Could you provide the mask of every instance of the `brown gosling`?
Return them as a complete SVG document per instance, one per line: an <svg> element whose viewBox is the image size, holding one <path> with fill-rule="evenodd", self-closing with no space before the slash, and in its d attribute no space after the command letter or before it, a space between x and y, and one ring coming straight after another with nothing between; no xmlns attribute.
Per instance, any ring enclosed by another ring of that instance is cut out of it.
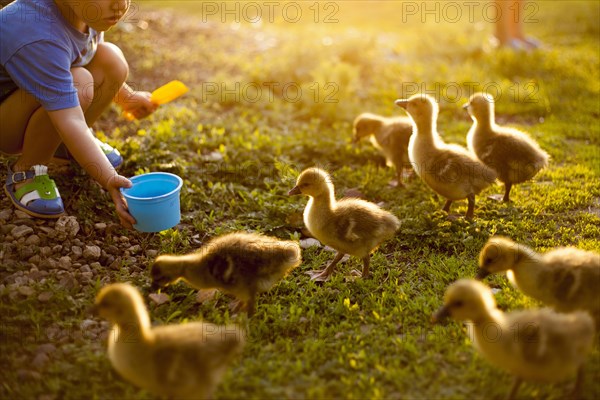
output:
<svg viewBox="0 0 600 400"><path fill-rule="evenodd" d="M108 341L108 357L114 369L127 381L158 396L167 398L206 399L211 397L230 364L242 352L245 342L245 330L235 325L219 326L204 322L193 322L176 325L151 327L150 319L142 297L137 289L129 284L119 283L102 287L96 298L94 308L97 313L111 322L112 328Z"/></svg>
<svg viewBox="0 0 600 400"><path fill-rule="evenodd" d="M468 148L483 162L497 173L499 180L505 184L504 202L510 202L510 192L513 185L524 182L531 179L543 168L547 166L550 156L531 138L525 132L512 128L498 126L495 122L494 109L494 101L492 97L483 93L474 93L465 107L468 111L474 122L467 135Z"/></svg>
<svg viewBox="0 0 600 400"><path fill-rule="evenodd" d="M396 104L406 110L413 121L414 131L409 143L409 154L410 160L417 174L436 192L447 199L443 210L449 213L451 202L467 198L468 202L468 207L465 217L469 220L473 219L475 203L475 196L496 181L496 173L479 160L466 149L458 145L445 143L438 134L437 127L438 106L436 101L428 95L418 94L404 100L396 100Z"/></svg>
<svg viewBox="0 0 600 400"><path fill-rule="evenodd" d="M196 252L185 255L162 255L156 258L151 271L154 287L161 287L181 279L196 289L217 289L234 296L241 302L240 306L250 317L254 313L257 294L267 291L294 268L301 264L301 250L298 242L286 241L260 234L238 232L224 235L210 241Z"/></svg>
<svg viewBox="0 0 600 400"><path fill-rule="evenodd" d="M491 237L481 251L479 257L479 269L477 279L483 279L490 274L507 272L511 282L525 294L542 302L560 312L569 312L577 310L588 311L596 321L597 325L600 329L600 301L597 293L600 288L600 254L570 247L566 248L558 248L540 255L528 247L503 237Z"/></svg>
<svg viewBox="0 0 600 400"><path fill-rule="evenodd" d="M298 178L295 187L289 191L289 195L296 195L303 194L310 197L303 215L304 222L307 228L316 239L336 250L337 254L333 260L324 270L312 271L308 273L314 281L324 281L328 280L336 265L346 253L360 258L363 262L362 278L367 278L369 274L370 254L384 241L391 238L401 225L397 217L374 204L364 200L353 198L346 198L336 201L334 193L334 188L329 174L322 170L315 168L310 168L303 171Z"/></svg>
<svg viewBox="0 0 600 400"><path fill-rule="evenodd" d="M449 316L460 321L468 321L470 336L477 351L490 363L514 375L513 385L507 398L512 400L516 395L522 380L549 382L559 382L577 374L577 378L573 393L578 394L581 390L584 373L584 362L592 347L594 338L594 323L589 314L584 312L577 312L570 314L560 314L548 309L525 310L505 313L498 309L490 288L477 280L461 279L450 285L445 292L444 305L432 317L433 322L438 322Z"/></svg>
<svg viewBox="0 0 600 400"><path fill-rule="evenodd" d="M408 145L413 128L410 119L406 117L385 117L370 113L362 113L354 120L353 127L353 143L356 143L365 137L369 137L372 145L380 151L386 159L387 166L396 168L397 181L389 182L391 186L403 187L403 173L404 169L410 169L412 172L408 155Z"/></svg>

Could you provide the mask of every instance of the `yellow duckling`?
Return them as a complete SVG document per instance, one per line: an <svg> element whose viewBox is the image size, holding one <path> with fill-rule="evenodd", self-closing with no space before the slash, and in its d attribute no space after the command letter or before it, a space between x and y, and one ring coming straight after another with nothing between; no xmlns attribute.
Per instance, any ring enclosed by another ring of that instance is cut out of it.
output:
<svg viewBox="0 0 600 400"><path fill-rule="evenodd" d="M109 320L113 326L108 342L108 356L113 367L122 377L135 385L161 397L172 398L201 399L210 398L223 376L228 366L242 351L245 341L245 331L237 326L218 326L203 322L193 322L177 325L151 327L149 316L142 297L136 288L128 284L119 283L106 286L101 289L95 300L95 309L99 315Z"/></svg>
<svg viewBox="0 0 600 400"><path fill-rule="evenodd" d="M403 169L411 169L408 154L408 146L412 130L412 124L409 118L403 117L398 117L390 118L368 113L362 113L354 120L353 127L353 142L356 143L364 137L369 137L372 144L376 148L385 156L387 165L396 169L397 178L396 182L391 181L389 185L403 187Z"/></svg>
<svg viewBox="0 0 600 400"><path fill-rule="evenodd" d="M600 301L598 297L598 291L600 287L600 254L573 248L558 248L541 255L526 246L518 244L507 238L501 237L491 237L480 252L477 278L482 279L490 274L508 271L509 279L525 294L538 300L560 312L569 312L577 310L586 310L593 316L600 328Z"/></svg>
<svg viewBox="0 0 600 400"><path fill-rule="evenodd" d="M494 101L492 97L483 93L476 93L471 96L469 102L465 105L474 122L467 136L468 147L481 161L496 171L499 180L505 184L504 202L510 202L509 196L512 185L524 182L532 178L543 168L548 164L549 156L536 142L525 133L515 129L496 125L494 113Z"/></svg>
<svg viewBox="0 0 600 400"><path fill-rule="evenodd" d="M325 171L315 168L309 168L302 172L298 178L295 187L289 191L289 195L296 195L303 194L310 197L303 214L305 226L315 238L336 250L337 254L332 262L323 270L309 272L311 279L318 281L326 281L330 276L336 264L342 259L345 254L350 254L363 260L362 278L369 277L370 254L384 241L392 237L400 226L400 222L395 216L372 203L354 198L347 198L336 201L330 176Z"/></svg>
<svg viewBox="0 0 600 400"><path fill-rule="evenodd" d="M558 382L577 374L574 393L580 393L583 377L583 365L586 357L591 350L594 336L594 326L592 318L586 312L578 312L570 314L559 314L549 309L528 310L505 313L498 309L491 291L487 286L476 280L462 279L453 283L447 288L444 298L444 305L432 318L436 323L448 316L461 321L469 321L469 332L474 346L483 357L492 364L514 375L514 382L508 398L514 398L522 380L549 382Z"/></svg>
<svg viewBox="0 0 600 400"><path fill-rule="evenodd" d="M413 120L414 132L410 139L409 148L409 154L410 160L417 174L436 192L447 199L443 210L449 213L451 202L467 198L469 204L465 217L469 220L473 218L475 202L475 196L495 181L496 173L480 161L463 147L453 144L446 144L439 136L436 125L438 112L438 106L435 100L427 95L417 94L406 100L396 100L396 105L404 108Z"/></svg>
<svg viewBox="0 0 600 400"><path fill-rule="evenodd" d="M276 238L254 233L237 232L224 235L213 239L198 251L187 255L162 255L156 258L151 271L154 287L161 287L182 279L196 289L218 289L236 297L250 316L254 313L257 294L267 291L290 271L301 263L301 250L298 243L290 241L283 241Z"/></svg>

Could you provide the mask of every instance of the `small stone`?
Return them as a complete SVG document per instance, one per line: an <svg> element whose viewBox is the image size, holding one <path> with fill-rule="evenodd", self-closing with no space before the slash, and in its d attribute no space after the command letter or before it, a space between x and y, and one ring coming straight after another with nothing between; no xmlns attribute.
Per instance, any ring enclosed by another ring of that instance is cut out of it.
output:
<svg viewBox="0 0 600 400"><path fill-rule="evenodd" d="M53 293L49 291L45 291L38 295L37 300L44 303L49 301L53 296Z"/></svg>
<svg viewBox="0 0 600 400"><path fill-rule="evenodd" d="M84 319L80 324L80 329L84 331L89 329L97 325L97 322L93 320L89 319Z"/></svg>
<svg viewBox="0 0 600 400"><path fill-rule="evenodd" d="M84 265L80 267L80 271L83 273L84 272L91 272L91 270L90 266L86 264L87 265Z"/></svg>
<svg viewBox="0 0 600 400"><path fill-rule="evenodd" d="M104 223L100 222L102 223L96 223L94 226L95 229L98 230L102 231L106 229L107 225L108 224Z"/></svg>
<svg viewBox="0 0 600 400"><path fill-rule="evenodd" d="M202 289L197 292L196 298L196 302L202 304L203 304L212 300L213 300L218 292L218 290L214 289Z"/></svg>
<svg viewBox="0 0 600 400"><path fill-rule="evenodd" d="M109 254L115 255L119 254L119 250L117 246L113 245L108 245L106 248L106 252Z"/></svg>
<svg viewBox="0 0 600 400"><path fill-rule="evenodd" d="M34 232L33 228L30 227L25 225L19 225L12 229L10 233L16 239L18 239Z"/></svg>
<svg viewBox="0 0 600 400"><path fill-rule="evenodd" d="M146 256L149 258L156 258L157 254L158 256L158 251L156 250L147 250L146 252Z"/></svg>
<svg viewBox="0 0 600 400"><path fill-rule="evenodd" d="M72 261L70 257L68 256L64 256L59 258L58 263L59 268L66 270L70 270L72 267Z"/></svg>
<svg viewBox="0 0 600 400"><path fill-rule="evenodd" d="M10 209L4 209L0 211L0 220L7 221L5 220L9 220L12 214L12 210Z"/></svg>
<svg viewBox="0 0 600 400"><path fill-rule="evenodd" d="M321 244L317 239L311 238L306 238L308 239L304 239L300 240L300 247L304 249L306 249L315 246L319 247L322 245Z"/></svg>
<svg viewBox="0 0 600 400"><path fill-rule="evenodd" d="M59 285L60 286L64 289L68 291L74 290L79 288L80 286L78 282L71 276L66 276L60 280Z"/></svg>
<svg viewBox="0 0 600 400"><path fill-rule="evenodd" d="M41 241L40 237L38 235L34 234L32 235L31 235L26 239L25 244L30 245L39 245Z"/></svg>
<svg viewBox="0 0 600 400"><path fill-rule="evenodd" d="M168 295L164 293L153 293L149 295L150 300L152 300L155 304L160 305L170 301L170 299Z"/></svg>
<svg viewBox="0 0 600 400"><path fill-rule="evenodd" d="M56 269L58 265L57 261L55 259L51 258L45 258L47 259L42 259L39 265L39 268L44 269Z"/></svg>
<svg viewBox="0 0 600 400"><path fill-rule="evenodd" d="M92 280L93 278L93 273L91 272L82 272L81 275L81 280L84 282L88 282Z"/></svg>
<svg viewBox="0 0 600 400"><path fill-rule="evenodd" d="M141 249L141 246L139 245L134 245L130 247L127 250L133 254L134 254L138 253Z"/></svg>
<svg viewBox="0 0 600 400"><path fill-rule="evenodd" d="M34 293L35 295L35 290L32 288L28 286L21 286L18 288L18 292L23 295L28 297L33 295Z"/></svg>
<svg viewBox="0 0 600 400"><path fill-rule="evenodd" d="M101 255L101 251L100 247L96 246L86 246L86 247L83 251L83 255L86 260L97 260Z"/></svg>
<svg viewBox="0 0 600 400"><path fill-rule="evenodd" d="M52 250L49 246L45 246L40 248L40 256L43 257L49 257L51 254L52 256Z"/></svg>
<svg viewBox="0 0 600 400"><path fill-rule="evenodd" d="M62 216L56 221L55 228L57 232L65 233L71 237L75 237L79 231L80 227L75 216Z"/></svg>
<svg viewBox="0 0 600 400"><path fill-rule="evenodd" d="M122 266L122 262L121 258L116 258L111 264L110 262L109 268L112 270L116 270L116 271L120 270L121 266Z"/></svg>
<svg viewBox="0 0 600 400"><path fill-rule="evenodd" d="M40 374L36 371L27 370L23 369L21 369L17 371L17 378L20 380L40 380L41 378L41 374Z"/></svg>
<svg viewBox="0 0 600 400"><path fill-rule="evenodd" d="M15 210L14 212L16 217L20 219L30 219L33 217L28 214L20 210Z"/></svg>
<svg viewBox="0 0 600 400"><path fill-rule="evenodd" d="M57 349L54 345L50 343L39 345L35 351L36 354L42 354L40 353L46 354L50 354L54 353Z"/></svg>
<svg viewBox="0 0 600 400"><path fill-rule="evenodd" d="M98 262L94 262L90 263L89 267L92 269L96 270L101 268L103 266Z"/></svg>
<svg viewBox="0 0 600 400"><path fill-rule="evenodd" d="M37 265L38 264L41 262L41 257L38 255L32 255L28 260L29 263Z"/></svg>
<svg viewBox="0 0 600 400"><path fill-rule="evenodd" d="M47 363L49 359L48 355L44 353L38 353L34 358L31 364L32 367L39 370L43 368Z"/></svg>
<svg viewBox="0 0 600 400"><path fill-rule="evenodd" d="M83 252L82 248L78 246L72 246L71 248L71 252L74 259L76 259L82 256Z"/></svg>

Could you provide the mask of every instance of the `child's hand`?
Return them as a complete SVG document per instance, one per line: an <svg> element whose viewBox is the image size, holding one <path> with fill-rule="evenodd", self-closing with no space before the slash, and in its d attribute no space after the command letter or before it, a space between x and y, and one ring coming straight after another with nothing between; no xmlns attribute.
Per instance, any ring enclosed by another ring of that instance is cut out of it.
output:
<svg viewBox="0 0 600 400"><path fill-rule="evenodd" d="M151 93L149 92L135 91L130 93L126 99L120 103L124 113L133 115L137 119L144 118L153 113L157 109L158 105L150 101Z"/></svg>
<svg viewBox="0 0 600 400"><path fill-rule="evenodd" d="M129 188L133 185L130 180L120 175L116 175L110 179L106 186L106 188L110 195L115 205L117 213L119 217L121 225L126 228L131 230L136 221L131 215L128 210L127 202L120 192L121 187Z"/></svg>

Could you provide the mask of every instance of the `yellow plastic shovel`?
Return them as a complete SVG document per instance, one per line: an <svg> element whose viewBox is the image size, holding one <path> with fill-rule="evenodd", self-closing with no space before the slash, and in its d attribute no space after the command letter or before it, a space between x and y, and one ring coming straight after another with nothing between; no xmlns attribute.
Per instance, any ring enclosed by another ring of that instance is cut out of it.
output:
<svg viewBox="0 0 600 400"><path fill-rule="evenodd" d="M153 91L151 95L150 101L156 104L161 105L169 102L174 100L189 91L188 87L180 81L174 80L162 86ZM123 114L128 120L132 120L136 118L132 114L128 112L124 112Z"/></svg>

